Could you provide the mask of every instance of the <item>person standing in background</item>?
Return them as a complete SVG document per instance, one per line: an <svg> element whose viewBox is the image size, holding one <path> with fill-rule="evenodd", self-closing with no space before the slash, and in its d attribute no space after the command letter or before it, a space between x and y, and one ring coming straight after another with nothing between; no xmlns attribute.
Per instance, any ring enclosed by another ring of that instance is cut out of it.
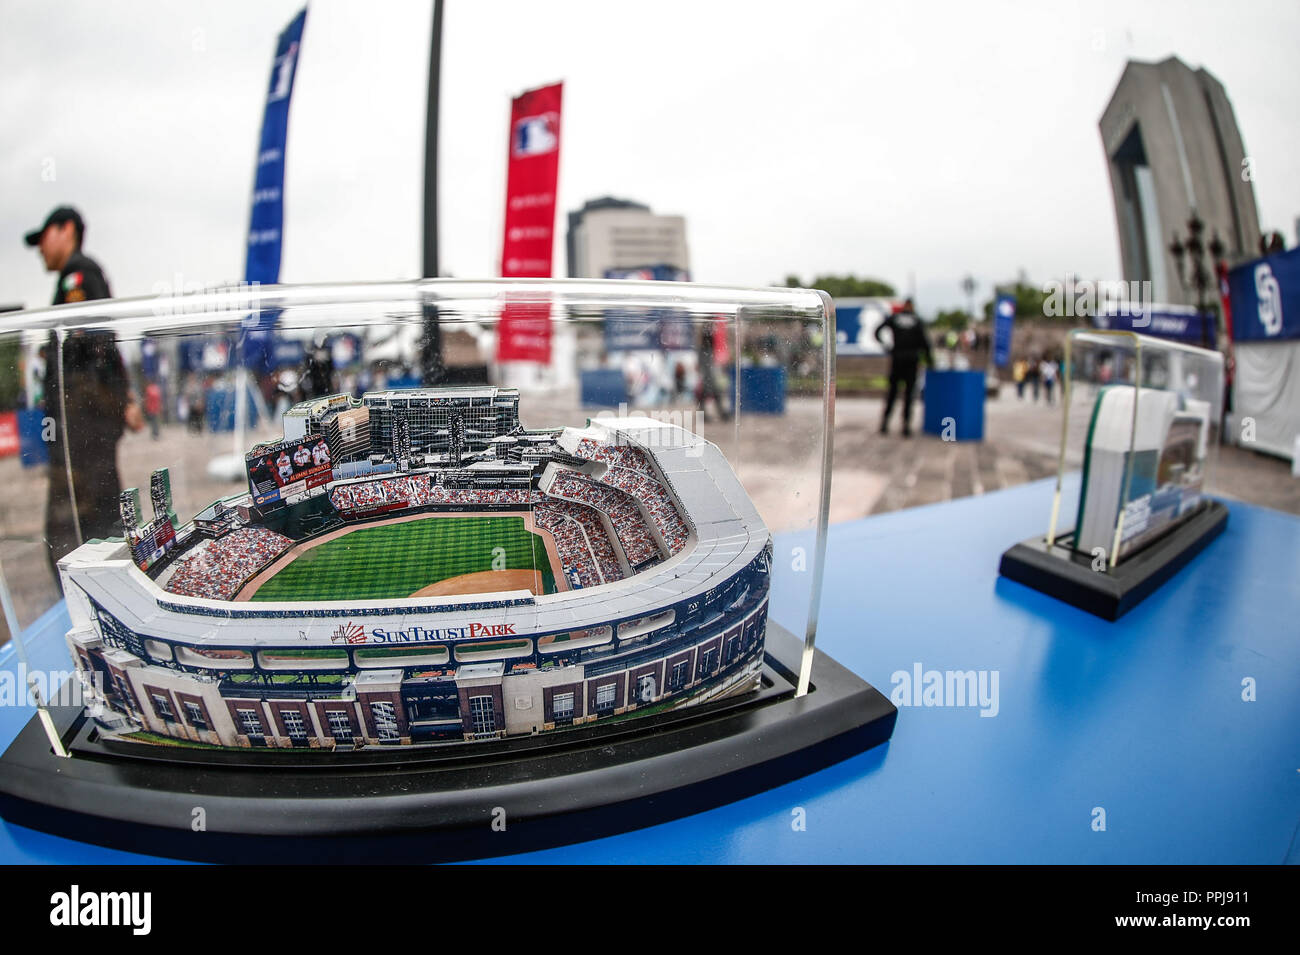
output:
<svg viewBox="0 0 1300 955"><path fill-rule="evenodd" d="M1045 359L1041 362L1040 369L1040 374L1043 384L1046 402L1050 406L1053 402L1053 393L1057 375L1057 366L1055 361L1051 357Z"/></svg>
<svg viewBox="0 0 1300 955"><path fill-rule="evenodd" d="M157 381L150 381L145 388L144 413L150 427L153 440L158 440L163 406L162 390Z"/></svg>
<svg viewBox="0 0 1300 955"><path fill-rule="evenodd" d="M82 252L85 228L83 219L75 209L62 205L51 212L41 227L25 234L25 245L38 249L48 271L59 273L52 305L56 305L108 298L112 295L101 267Z"/></svg>
<svg viewBox="0 0 1300 955"><path fill-rule="evenodd" d="M709 420L709 405L711 401L720 419L726 421L731 419L730 400L725 404L719 386L718 372L715 363L715 353L718 349L716 322L708 321L702 331L697 353L699 381L697 386L698 408L706 424Z"/></svg>
<svg viewBox="0 0 1300 955"><path fill-rule="evenodd" d="M889 316L875 328L875 338L883 345L887 344L881 336L882 329L890 328L893 343L889 346L890 364L888 394L880 429L880 434L888 434L888 424L900 387L903 391L903 437L910 437L912 401L920 359L924 356L926 364L932 366L933 362L929 341L922 322L913 311L913 303L909 297L900 311Z"/></svg>
<svg viewBox="0 0 1300 955"><path fill-rule="evenodd" d="M57 582L57 561L86 540L121 535L119 500L121 488L115 448L126 427L139 431L144 427L140 406L129 391L126 371L113 334L108 331L75 329L67 333L60 348L54 330L48 336L43 408L50 428L49 477L45 525L46 552ZM81 251L86 228L78 211L65 206L54 209L41 227L25 235L26 246L38 248L47 270L59 273L52 305L72 304L112 297L101 267Z"/></svg>
<svg viewBox="0 0 1300 955"><path fill-rule="evenodd" d="M324 344L320 344L309 353L305 377L306 381L306 390L310 391L308 398L329 396L335 393L333 358L330 351Z"/></svg>

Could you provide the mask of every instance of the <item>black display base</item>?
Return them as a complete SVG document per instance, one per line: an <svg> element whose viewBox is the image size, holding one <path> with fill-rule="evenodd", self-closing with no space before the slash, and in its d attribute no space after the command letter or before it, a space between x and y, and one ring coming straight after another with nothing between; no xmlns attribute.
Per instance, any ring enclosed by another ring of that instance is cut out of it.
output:
<svg viewBox="0 0 1300 955"><path fill-rule="evenodd" d="M1096 571L1092 569L1092 559L1058 543L1049 548L1043 536L1014 545L1002 555L999 574L1108 620L1116 620L1145 599L1198 553L1225 528L1228 517L1228 508L1216 499L1173 530L1122 562L1112 570Z"/></svg>
<svg viewBox="0 0 1300 955"><path fill-rule="evenodd" d="M821 652L814 656L811 692L797 699L792 685L803 645L787 631L769 621L762 690L688 711L474 746L472 757L458 747L370 748L351 753L210 751L105 740L79 708L53 708L71 757L57 757L35 716L0 759L0 816L11 822L76 840L168 857L227 862L431 862L498 856L577 842L657 824L764 791L835 763L890 739L898 711L884 695Z"/></svg>

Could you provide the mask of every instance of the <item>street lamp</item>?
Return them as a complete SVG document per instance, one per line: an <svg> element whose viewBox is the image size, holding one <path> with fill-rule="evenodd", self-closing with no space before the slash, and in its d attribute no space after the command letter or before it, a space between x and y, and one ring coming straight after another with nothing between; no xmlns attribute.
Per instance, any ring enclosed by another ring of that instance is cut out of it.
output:
<svg viewBox="0 0 1300 955"><path fill-rule="evenodd" d="M1211 287L1215 272L1214 267L1227 251L1216 230L1207 247L1201 238L1206 226L1194 209L1187 223L1187 236L1183 240L1175 232L1169 251L1174 260L1180 281L1185 289L1196 289L1196 309L1203 315L1208 311L1206 292ZM1202 346L1210 348L1208 323L1202 320ZM1202 259L1207 250L1211 256L1209 268Z"/></svg>
<svg viewBox="0 0 1300 955"><path fill-rule="evenodd" d="M973 324L976 319L974 311L974 293L977 287L977 283L973 276L967 275L962 281L961 286L967 297L968 303L968 313Z"/></svg>

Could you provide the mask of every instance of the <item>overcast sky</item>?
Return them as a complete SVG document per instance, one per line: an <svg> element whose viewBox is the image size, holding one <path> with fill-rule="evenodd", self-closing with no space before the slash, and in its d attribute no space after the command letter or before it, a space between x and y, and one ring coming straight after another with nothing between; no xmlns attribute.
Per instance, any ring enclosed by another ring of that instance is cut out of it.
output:
<svg viewBox="0 0 1300 955"><path fill-rule="evenodd" d="M1294 81L1300 3L967 3L480 2L449 0L444 17L441 183L442 270L463 278L499 275L509 99L524 89L563 79L565 95L554 271L564 274L563 214L590 198L613 193L686 217L693 275L698 281L752 285L780 283L788 273L853 272L882 278L905 290L914 274L921 312L964 303L959 280L973 273L986 297L990 285L1025 271L1035 284L1066 275L1120 278L1116 229L1097 122L1128 58L1157 60L1174 53L1224 82L1255 169L1261 224L1293 239L1300 198L1300 89ZM163 285L210 284L241 279L257 138L276 36L302 5L301 0L122 3L0 0L0 303L46 304L54 281L20 238L60 202L77 205L88 220L86 251L102 263L118 296L152 294ZM409 278L419 275L423 128L431 2L359 3L312 0L291 112L287 159L284 282Z"/></svg>

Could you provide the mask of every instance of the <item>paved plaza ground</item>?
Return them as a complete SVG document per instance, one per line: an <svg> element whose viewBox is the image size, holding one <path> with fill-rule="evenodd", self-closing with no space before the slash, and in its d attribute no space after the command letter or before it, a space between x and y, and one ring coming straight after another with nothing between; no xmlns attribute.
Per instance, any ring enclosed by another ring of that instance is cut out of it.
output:
<svg viewBox="0 0 1300 955"><path fill-rule="evenodd" d="M988 492L1055 475L1057 469L1061 408L1018 398L1009 386L986 403L985 439L981 442L948 442L920 433L921 403L914 409L914 438L901 438L897 419L889 436L878 434L882 404L875 398L842 398L837 402L830 520L836 522ZM726 451L767 523L775 531L806 528L815 520L817 439L822 408L814 398L790 398L785 416L745 416L740 427L734 422L703 422L701 431ZM0 559L21 626L27 626L59 597L43 555L42 532L46 478L43 468L23 469L16 457L0 460L0 480L7 492L0 497ZM178 425L164 427L159 441L144 433L126 435L118 445L119 468L124 485L139 487L147 516L149 472L160 466L170 467L176 513L184 522L217 497L237 492L240 486L210 477L206 466L213 457L233 451L231 434L191 433ZM1300 481L1291 476L1289 462L1223 445L1212 484L1217 494L1300 515ZM521 410L526 428L580 425L597 412L579 407L574 394L529 398ZM278 436L280 431L264 428L248 435L245 444ZM0 642L8 639L8 630L0 620ZM1072 454L1066 467L1077 468L1081 462Z"/></svg>

